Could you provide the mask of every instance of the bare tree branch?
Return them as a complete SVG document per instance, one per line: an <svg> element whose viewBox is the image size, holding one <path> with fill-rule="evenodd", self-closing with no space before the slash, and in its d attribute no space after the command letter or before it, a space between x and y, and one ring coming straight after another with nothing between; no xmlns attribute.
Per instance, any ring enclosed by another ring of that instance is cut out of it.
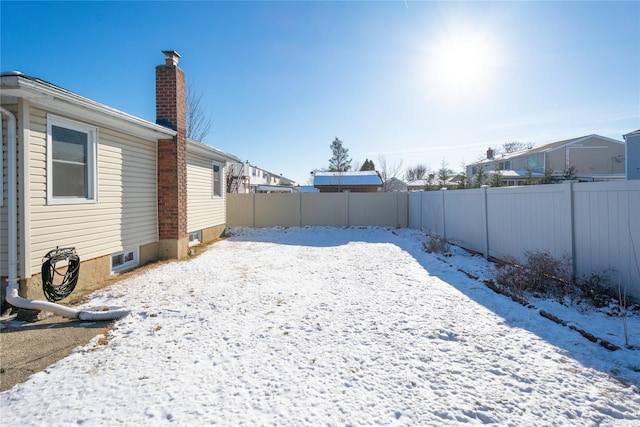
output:
<svg viewBox="0 0 640 427"><path fill-rule="evenodd" d="M402 161L396 162L395 161L393 165L389 165L385 156L381 154L378 158L378 167L377 169L382 179L383 183L383 191L385 192L389 190L389 180L398 176L402 166Z"/></svg>
<svg viewBox="0 0 640 427"><path fill-rule="evenodd" d="M205 140L209 134L212 126L212 122L210 118L206 116L203 108L202 101L203 92L195 85L191 84L187 84L186 93L186 115L187 113L186 133L188 138L201 142Z"/></svg>
<svg viewBox="0 0 640 427"><path fill-rule="evenodd" d="M534 144L530 142L525 142L511 141L513 142L508 142L503 144L502 149L505 153L511 153L519 151L527 150L533 148Z"/></svg>
<svg viewBox="0 0 640 427"><path fill-rule="evenodd" d="M407 168L405 172L405 180L409 182L410 181L420 180L424 179L428 172L428 167L423 164L419 164L415 166Z"/></svg>

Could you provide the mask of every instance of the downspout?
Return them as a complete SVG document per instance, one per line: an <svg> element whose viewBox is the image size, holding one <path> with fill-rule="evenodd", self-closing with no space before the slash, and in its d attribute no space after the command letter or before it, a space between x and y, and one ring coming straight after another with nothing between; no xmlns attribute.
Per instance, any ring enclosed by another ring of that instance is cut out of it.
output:
<svg viewBox="0 0 640 427"><path fill-rule="evenodd" d="M128 310L101 311L95 312L78 310L46 301L34 301L20 297L18 292L19 284L17 262L18 245L17 240L17 154L16 117L9 111L0 106L0 113L7 118L7 133L8 213L7 221L8 235L8 273L6 299L8 303L15 307L34 310L48 311L63 317L84 320L113 320L121 318L128 314Z"/></svg>

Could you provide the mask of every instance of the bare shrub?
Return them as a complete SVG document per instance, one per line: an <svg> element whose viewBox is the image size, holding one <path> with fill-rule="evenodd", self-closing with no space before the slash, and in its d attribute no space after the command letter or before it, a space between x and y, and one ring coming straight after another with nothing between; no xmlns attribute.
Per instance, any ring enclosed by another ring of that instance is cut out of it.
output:
<svg viewBox="0 0 640 427"><path fill-rule="evenodd" d="M495 274L495 282L512 292L521 299L525 299L526 294L530 291L529 284L528 272L525 267L519 265L515 259L511 258L504 263L497 266Z"/></svg>
<svg viewBox="0 0 640 427"><path fill-rule="evenodd" d="M566 255L559 259L555 258L550 253L539 251L526 252L526 261L524 265L520 265L513 259L509 260L503 265L496 269L495 281L521 298L526 299L525 294L531 294L543 296L549 296L560 299L566 296L574 296L576 292L573 277L571 259Z"/></svg>
<svg viewBox="0 0 640 427"><path fill-rule="evenodd" d="M581 277L576 281L576 285L579 291L581 299L598 308L608 307L612 301L615 302L617 295L615 289L613 289L611 280L607 271L603 272L595 273Z"/></svg>
<svg viewBox="0 0 640 427"><path fill-rule="evenodd" d="M529 272L530 292L561 298L565 296L575 296L575 290L571 257L566 254L559 259L555 258L547 252L539 251L531 251L526 253L526 268Z"/></svg>
<svg viewBox="0 0 640 427"><path fill-rule="evenodd" d="M440 253L446 255L450 254L450 247L446 240L436 235L430 234L427 239L422 245L424 250L428 253Z"/></svg>
<svg viewBox="0 0 640 427"><path fill-rule="evenodd" d="M526 252L526 262L522 265L512 258L506 260L497 266L494 279L496 283L513 294L525 300L527 295L533 295L543 297L550 297L562 302L566 300L584 302L596 308L603 308L617 305L624 306L628 304L626 292L623 299L610 279L610 271L596 272L576 278L573 276L572 261L568 255L557 258L546 252L538 251Z"/></svg>

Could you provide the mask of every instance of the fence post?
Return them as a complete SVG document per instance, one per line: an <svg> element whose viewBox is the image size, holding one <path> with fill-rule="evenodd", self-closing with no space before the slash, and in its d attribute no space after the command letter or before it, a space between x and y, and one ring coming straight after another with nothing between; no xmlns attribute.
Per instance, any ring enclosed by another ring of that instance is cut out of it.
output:
<svg viewBox="0 0 640 427"><path fill-rule="evenodd" d="M419 228L422 232L423 228L423 201L424 191L421 191L420 194L420 217Z"/></svg>
<svg viewBox="0 0 640 427"><path fill-rule="evenodd" d="M565 188L565 199L568 204L568 219L569 221L568 228L570 236L569 237L569 256L572 262L572 270L574 277L577 271L576 267L575 250L575 226L574 203L574 193L573 182L569 182Z"/></svg>
<svg viewBox="0 0 640 427"><path fill-rule="evenodd" d="M350 208L349 191L345 191L344 193L346 198L346 208L347 222L346 226L349 227L350 227Z"/></svg>
<svg viewBox="0 0 640 427"><path fill-rule="evenodd" d="M255 228L256 226L256 201L255 199L256 193L252 193L252 212L253 210L252 217L252 228Z"/></svg>
<svg viewBox="0 0 640 427"><path fill-rule="evenodd" d="M446 188L441 188L442 198L442 217L443 233L442 238L445 242L447 240L446 233L446 218L445 213L446 215L445 208L445 196Z"/></svg>
<svg viewBox="0 0 640 427"><path fill-rule="evenodd" d="M489 257L489 234L488 211L488 205L487 192L488 186L486 185L481 186L483 193L483 207L482 211L484 215L484 254L483 254L486 259L490 258Z"/></svg>

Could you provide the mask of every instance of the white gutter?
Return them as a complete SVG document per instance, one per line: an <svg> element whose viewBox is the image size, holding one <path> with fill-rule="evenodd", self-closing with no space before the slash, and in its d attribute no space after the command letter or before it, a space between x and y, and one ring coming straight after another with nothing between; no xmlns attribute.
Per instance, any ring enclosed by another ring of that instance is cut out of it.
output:
<svg viewBox="0 0 640 427"><path fill-rule="evenodd" d="M102 126L109 127L116 130L126 130L137 136L148 139L170 138L176 135L176 131L129 114L81 96L42 80L22 74L18 72L1 74L2 80L1 90L4 95L18 98L23 97L28 98L33 105L61 114L75 116L80 116L85 120L89 119Z"/></svg>
<svg viewBox="0 0 640 427"><path fill-rule="evenodd" d="M79 310L46 301L34 301L20 297L18 292L19 282L17 271L17 255L18 251L17 238L17 154L16 117L9 111L0 107L1 116L7 116L7 131L8 201L8 273L6 299L8 303L15 307L35 310L48 311L63 317L85 320L113 320L121 318L128 314L129 310L98 311L96 312Z"/></svg>

